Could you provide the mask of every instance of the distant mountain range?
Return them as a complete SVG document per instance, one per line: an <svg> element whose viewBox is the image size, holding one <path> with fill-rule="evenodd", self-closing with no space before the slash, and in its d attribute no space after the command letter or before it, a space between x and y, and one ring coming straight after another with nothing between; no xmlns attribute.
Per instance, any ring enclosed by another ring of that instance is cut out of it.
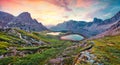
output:
<svg viewBox="0 0 120 65"><path fill-rule="evenodd" d="M103 20L96 18L94 18L92 22L80 21L76 21L72 20L66 21L50 28L50 30L55 31L67 31L73 33L78 33L86 37L90 37L94 36L99 37L110 35L115 35L120 34L120 10L118 13L113 16L113 17L109 19ZM0 28L17 28L28 31L41 31L48 30L45 26L40 23L37 23L39 22L35 19L32 19L31 15L29 14L31 13L25 12L24 12L17 16L16 17L8 13L0 11Z"/></svg>
<svg viewBox="0 0 120 65"><path fill-rule="evenodd" d="M110 26L114 26L115 23L117 25L119 23L117 23L120 19L120 10L118 13L111 18L109 19L103 20L96 18L94 18L92 22L78 21L71 20L67 21L66 21L63 23L61 23L55 26L50 28L52 31L69 31L75 33L79 33L87 37L95 36L102 33L106 31L110 28L112 27Z"/></svg>
<svg viewBox="0 0 120 65"><path fill-rule="evenodd" d="M16 17L8 13L0 11L0 28L17 28L28 31L38 31L49 30L47 28L40 23L35 19L32 19L31 15L29 14L31 13L25 12L22 13Z"/></svg>

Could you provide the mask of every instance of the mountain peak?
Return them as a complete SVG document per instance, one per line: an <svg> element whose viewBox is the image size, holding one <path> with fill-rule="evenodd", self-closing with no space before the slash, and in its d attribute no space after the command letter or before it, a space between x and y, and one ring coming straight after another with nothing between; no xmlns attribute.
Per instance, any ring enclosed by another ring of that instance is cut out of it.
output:
<svg viewBox="0 0 120 65"><path fill-rule="evenodd" d="M30 14L31 13L25 12L21 13L21 14L16 17L15 17L8 13L0 11L0 28L9 28L7 27L12 28L17 28L28 31L40 31L47 30L47 28L43 25L41 24L43 23L40 23L35 19L32 18Z"/></svg>
<svg viewBox="0 0 120 65"><path fill-rule="evenodd" d="M120 12L119 10L117 14L120 14Z"/></svg>
<svg viewBox="0 0 120 65"><path fill-rule="evenodd" d="M24 14L29 15L31 14L28 12L23 12L19 15L26 15Z"/></svg>
<svg viewBox="0 0 120 65"><path fill-rule="evenodd" d="M98 18L94 18L93 21L93 22L98 23L102 22L103 20Z"/></svg>
<svg viewBox="0 0 120 65"><path fill-rule="evenodd" d="M18 14L20 15L16 18L19 19L23 20L23 22L31 22L31 24L33 20L30 13L28 12L24 12L20 14Z"/></svg>
<svg viewBox="0 0 120 65"><path fill-rule="evenodd" d="M96 20L99 19L95 17L93 20Z"/></svg>
<svg viewBox="0 0 120 65"><path fill-rule="evenodd" d="M114 17L116 18L120 18L119 15L120 17L120 11L118 11Z"/></svg>
<svg viewBox="0 0 120 65"><path fill-rule="evenodd" d="M25 17L23 18L27 17L31 18L31 16L29 12L25 12L21 13L18 17Z"/></svg>

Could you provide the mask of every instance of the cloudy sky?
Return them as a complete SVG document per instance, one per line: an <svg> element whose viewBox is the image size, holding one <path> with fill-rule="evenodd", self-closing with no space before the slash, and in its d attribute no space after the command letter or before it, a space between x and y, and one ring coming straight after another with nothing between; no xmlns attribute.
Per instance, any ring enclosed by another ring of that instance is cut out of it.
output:
<svg viewBox="0 0 120 65"><path fill-rule="evenodd" d="M23 12L27 12L31 13L31 16L36 19L40 22L41 22L45 25L48 26L55 25L59 23L61 23L65 21L73 19L73 20L77 20L82 21L80 20L89 21L93 21L91 20L95 17L103 19L103 20L111 17L116 14L119 10L120 12L120 0L0 0L0 11L2 11L10 13L16 16Z"/></svg>

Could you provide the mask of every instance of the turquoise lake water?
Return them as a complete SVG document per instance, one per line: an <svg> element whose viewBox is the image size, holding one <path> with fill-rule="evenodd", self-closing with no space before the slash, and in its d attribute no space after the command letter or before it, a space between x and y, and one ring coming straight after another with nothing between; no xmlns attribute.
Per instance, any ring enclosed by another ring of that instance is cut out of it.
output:
<svg viewBox="0 0 120 65"><path fill-rule="evenodd" d="M84 37L80 35L76 34L71 34L63 36L62 35L61 39L66 40L68 40L79 41L84 39Z"/></svg>

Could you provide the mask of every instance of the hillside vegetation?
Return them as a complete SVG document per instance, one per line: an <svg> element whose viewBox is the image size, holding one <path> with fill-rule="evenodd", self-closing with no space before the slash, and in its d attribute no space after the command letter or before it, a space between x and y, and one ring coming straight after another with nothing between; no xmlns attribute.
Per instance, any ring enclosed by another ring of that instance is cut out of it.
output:
<svg viewBox="0 0 120 65"><path fill-rule="evenodd" d="M69 47L73 46L77 46L76 43L70 42L71 41L66 41L58 40L60 39L56 36L47 35L43 32L39 33L40 32L27 32L22 30L16 29L4 29L6 30L1 29L0 32L0 59L1 57L0 61L0 65L9 65L7 64L14 65L40 65L49 64L49 60L54 59L65 56L66 57L68 57L64 59L64 64L69 64L71 65L73 63L73 59L74 59L72 55L72 54L76 54L83 48L77 47L75 47L77 48L69 51L73 51L72 52L66 53L66 49ZM51 65L53 64L55 64L50 62ZM76 52L73 52L74 50ZM72 61L67 61L70 60Z"/></svg>
<svg viewBox="0 0 120 65"><path fill-rule="evenodd" d="M59 64L66 65L92 65L90 64L97 65L119 65L120 63L120 39L120 35L116 36L108 36L103 38L88 40L84 40L79 42L65 41L59 39L59 36L46 35L47 31L43 32L27 32L23 30L15 29L4 29L6 30L1 29L0 32L0 65L46 65L61 65Z"/></svg>
<svg viewBox="0 0 120 65"><path fill-rule="evenodd" d="M106 65L119 65L120 63L120 35L116 35L118 36L108 36L103 38L92 40L95 42L95 46L93 47L92 52L93 53L98 57L98 61L102 61L100 62Z"/></svg>

